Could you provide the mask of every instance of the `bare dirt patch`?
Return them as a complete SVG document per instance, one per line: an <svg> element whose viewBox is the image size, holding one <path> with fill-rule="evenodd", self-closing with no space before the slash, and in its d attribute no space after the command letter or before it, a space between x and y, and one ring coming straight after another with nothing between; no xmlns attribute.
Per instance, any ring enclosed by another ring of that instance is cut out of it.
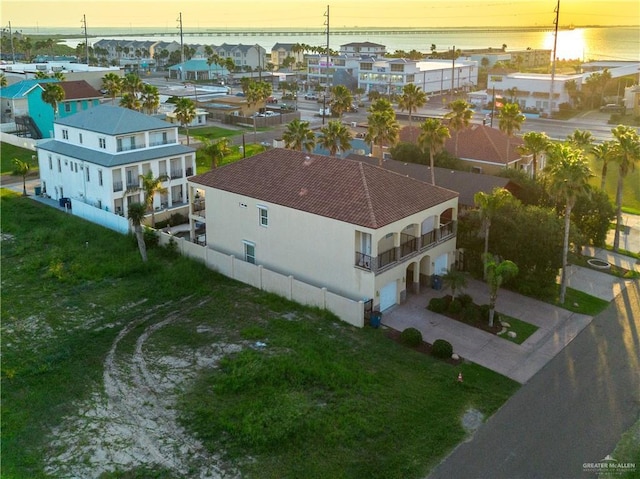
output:
<svg viewBox="0 0 640 479"><path fill-rule="evenodd" d="M54 477L98 478L103 472L120 470L125 471L141 466L162 468L171 471L177 477L211 479L238 477L237 472L227 467L219 455L209 453L198 440L187 433L178 423L175 406L180 394L201 368L214 366L223 356L241 349L242 345L227 344L213 341L200 349L184 348L179 351L171 347L171 354L162 353L149 346L154 334L166 326L181 319L181 312L173 312L140 331L142 325L150 320L150 316L142 317L124 326L114 341L104 363L103 381L91 395L90 399L79 404L75 415L67 417L52 433L46 471ZM201 328L201 334L207 334L207 328ZM124 347L125 339L130 347ZM132 351L130 344L136 342Z"/></svg>

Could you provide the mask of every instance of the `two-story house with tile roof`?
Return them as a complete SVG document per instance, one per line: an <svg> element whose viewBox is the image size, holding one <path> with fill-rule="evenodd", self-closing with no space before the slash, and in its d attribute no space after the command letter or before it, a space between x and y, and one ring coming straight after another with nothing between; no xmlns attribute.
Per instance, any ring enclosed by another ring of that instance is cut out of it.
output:
<svg viewBox="0 0 640 479"><path fill-rule="evenodd" d="M190 216L193 233L196 222L205 223L206 233L200 242L214 250L297 279L356 301L372 301L374 310L384 310L402 301L408 291L418 290L420 281L450 268L456 260L456 224L458 209L457 193L365 163L283 149L275 148L266 152L190 178L189 185L192 201Z"/></svg>
<svg viewBox="0 0 640 479"><path fill-rule="evenodd" d="M55 121L53 138L39 143L37 149L42 192L55 199L70 198L72 202L79 201L116 214L125 215L129 204L144 200L139 177L151 171L154 177L167 177L162 186L167 187L167 193L154 198L154 209L159 210L185 209L188 200L187 177L195 173L195 149L179 144L178 127L162 120L129 109L108 105L101 105Z"/></svg>

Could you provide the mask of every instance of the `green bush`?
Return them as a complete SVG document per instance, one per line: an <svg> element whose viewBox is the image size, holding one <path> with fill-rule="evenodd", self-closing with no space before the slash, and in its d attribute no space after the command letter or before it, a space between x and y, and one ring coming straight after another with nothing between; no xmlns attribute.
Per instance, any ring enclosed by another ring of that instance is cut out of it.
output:
<svg viewBox="0 0 640 479"><path fill-rule="evenodd" d="M400 340L403 344L407 346L414 347L419 346L423 340L421 332L415 328L410 327L402 331L400 335Z"/></svg>
<svg viewBox="0 0 640 479"><path fill-rule="evenodd" d="M462 310L463 306L459 299L455 298L457 299L452 300L447 309L450 314L455 315L459 314Z"/></svg>
<svg viewBox="0 0 640 479"><path fill-rule="evenodd" d="M469 323L473 323L479 321L481 317L480 309L476 306L472 304L467 306L462 309L461 316L463 321Z"/></svg>
<svg viewBox="0 0 640 479"><path fill-rule="evenodd" d="M149 249L157 247L159 243L159 237L154 230L150 228L144 227L144 239L146 247Z"/></svg>
<svg viewBox="0 0 640 479"><path fill-rule="evenodd" d="M447 341L442 339L438 339L433 343L432 350L432 355L438 358L447 359L451 357L453 353L453 348L451 344Z"/></svg>
<svg viewBox="0 0 640 479"><path fill-rule="evenodd" d="M457 297L457 298L460 303L461 303L463 308L465 308L473 304L473 298L468 294L462 294Z"/></svg>
<svg viewBox="0 0 640 479"><path fill-rule="evenodd" d="M427 309L436 313L440 314L445 312L447 308L447 303L444 298L432 298L429 302Z"/></svg>

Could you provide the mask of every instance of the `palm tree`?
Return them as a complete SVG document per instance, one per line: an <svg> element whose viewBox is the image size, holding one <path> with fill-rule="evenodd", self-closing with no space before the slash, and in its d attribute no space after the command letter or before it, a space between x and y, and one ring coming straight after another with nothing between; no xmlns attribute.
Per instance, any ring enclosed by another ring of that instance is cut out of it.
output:
<svg viewBox="0 0 640 479"><path fill-rule="evenodd" d="M120 76L115 73L107 73L102 79L103 90L104 88L111 97L112 99L112 104L115 103L115 97L122 91L123 85L123 80Z"/></svg>
<svg viewBox="0 0 640 479"><path fill-rule="evenodd" d="M513 103L506 103L501 110L499 116L499 129L503 132L507 134L507 146L506 157L507 163L509 158L511 139L515 131L520 131L522 124L525 120L525 116L522 114L518 105Z"/></svg>
<svg viewBox="0 0 640 479"><path fill-rule="evenodd" d="M143 83L139 76L133 73L129 73L123 78L122 89L125 92L127 92L135 96L142 90Z"/></svg>
<svg viewBox="0 0 640 479"><path fill-rule="evenodd" d="M30 169L30 165L27 161L23 161L17 158L13 158L14 168L13 174L17 175L22 176L23 182L23 196L27 196L26 185L26 177L28 174Z"/></svg>
<svg viewBox="0 0 640 479"><path fill-rule="evenodd" d="M168 189L161 184L169 178L167 175L161 175L157 178L153 176L153 172L150 170L144 175L139 175L139 179L141 184L141 188L144 194L144 203L147 212L151 212L152 227L155 227L155 216L153 204L155 195L160 194L162 195L167 193Z"/></svg>
<svg viewBox="0 0 640 479"><path fill-rule="evenodd" d="M435 155L443 149L446 139L450 137L449 129L438 119L433 118L429 118L421 124L421 132L418 139L418 144L423 152L429 151L430 160L431 180L432 185L435 185Z"/></svg>
<svg viewBox="0 0 640 479"><path fill-rule="evenodd" d="M318 138L318 144L324 148L326 148L331 156L335 156L339 152L345 151L351 148L351 144L352 136L348 129L338 119L333 121L329 121L327 125L321 128L319 137Z"/></svg>
<svg viewBox="0 0 640 479"><path fill-rule="evenodd" d="M63 89L59 84L55 83L47 83L42 85L43 89L42 96L42 100L46 103L50 104L54 111L54 118L57 118L58 114L58 104L65 100L65 93Z"/></svg>
<svg viewBox="0 0 640 479"><path fill-rule="evenodd" d="M545 133L531 131L524 134L523 137L524 144L520 149L521 153L532 155L532 161L533 165L532 172L532 176L535 181L538 169L538 156L542 153L546 151L549 146L551 140Z"/></svg>
<svg viewBox="0 0 640 479"><path fill-rule="evenodd" d="M565 204L564 221L565 219L560 297L560 303L564 304L565 299L567 278L566 271L568 264L567 260L569 244L569 236L571 213L577 199L581 195L586 194L587 190L588 180L591 174L587 160L583 156L581 151L565 144L554 144L549 151L549 160L546 171L550 180L550 190L555 196L564 200Z"/></svg>
<svg viewBox="0 0 640 479"><path fill-rule="evenodd" d="M353 103L353 96L350 90L346 86L342 85L335 85L331 90L331 112L336 115L341 119L342 114L350 109Z"/></svg>
<svg viewBox="0 0 640 479"><path fill-rule="evenodd" d="M308 121L302 121L298 119L295 119L288 124L282 136L286 148L300 151L305 150L309 152L313 151L316 143L316 138L312 130L310 129Z"/></svg>
<svg viewBox="0 0 640 479"><path fill-rule="evenodd" d="M195 118L197 114L196 111L195 103L188 98L183 97L176 100L175 105L175 109L174 111L176 118L180 123L186 130L187 142L188 146L190 142L189 135L189 125Z"/></svg>
<svg viewBox="0 0 640 479"><path fill-rule="evenodd" d="M592 148L593 142L593 134L589 131L576 129L571 135L567 136L567 140L570 145L581 150L585 154L590 153Z"/></svg>
<svg viewBox="0 0 640 479"><path fill-rule="evenodd" d="M409 126L411 132L412 130L412 114L418 109L425 105L427 101L426 93L419 87L412 83L408 83L403 88L403 92L399 100L398 105L402 111L407 110L409 117Z"/></svg>
<svg viewBox="0 0 640 479"><path fill-rule="evenodd" d="M379 165L382 166L383 154L383 145L393 146L398 142L399 132L399 125L396 119L395 113L391 104L387 99L378 99L369 108L370 113L367 118L368 122L368 130L365 138L367 142L378 145L380 154L379 159Z"/></svg>
<svg viewBox="0 0 640 479"><path fill-rule="evenodd" d="M458 157L458 140L459 132L469 126L473 113L471 105L464 100L460 99L449 103L447 108L451 111L444 116L449 120L448 127L456 132L454 155Z"/></svg>
<svg viewBox="0 0 640 479"><path fill-rule="evenodd" d="M136 202L128 205L127 215L133 226L139 249L143 262L147 262L147 256L146 247L142 225L146 212L147 208L145 204Z"/></svg>
<svg viewBox="0 0 640 479"><path fill-rule="evenodd" d="M497 187L489 194L479 191L474 196L474 204L478 207L480 218L482 222L482 227L484 239L484 246L483 259L489 252L489 236L492 221L498 210L513 200L511 193L507 189ZM483 279L487 280L487 264L485 260L483 267Z"/></svg>
<svg viewBox="0 0 640 479"><path fill-rule="evenodd" d="M119 106L133 110L138 111L140 110L142 105L140 99L135 95L131 93L126 93L120 98Z"/></svg>
<svg viewBox="0 0 640 479"><path fill-rule="evenodd" d="M443 282L446 287L450 288L452 293L452 298L455 299L456 295L456 291L462 291L467 285L467 281L466 274L462 271L455 269L448 269L442 277Z"/></svg>
<svg viewBox="0 0 640 479"><path fill-rule="evenodd" d="M614 160L614 156L616 144L614 140L609 140L597 145L593 146L591 150L593 154L596 161L602 162L601 177L600 189L604 191L605 189L607 172L609 163Z"/></svg>
<svg viewBox="0 0 640 479"><path fill-rule="evenodd" d="M5 75L5 73L0 73L0 87L6 87L7 85L7 79Z"/></svg>
<svg viewBox="0 0 640 479"><path fill-rule="evenodd" d="M160 97L158 88L152 85L148 84L143 84L141 92L140 97L141 106L144 112L151 114L156 113L158 108L160 104Z"/></svg>
<svg viewBox="0 0 640 479"><path fill-rule="evenodd" d="M213 142L206 140L204 141L204 145L201 150L206 154L212 158L211 169L215 169L219 166L219 162L227 155L231 152L230 143L227 137L217 140L219 141Z"/></svg>
<svg viewBox="0 0 640 479"><path fill-rule="evenodd" d="M489 326L493 328L493 324L495 312L495 306L497 299L498 291L502 283L516 276L519 271L516 264L509 260L501 260L488 253L483 256L484 261L487 266L487 280L490 288L489 301L490 310L489 311Z"/></svg>
<svg viewBox="0 0 640 479"><path fill-rule="evenodd" d="M614 251L618 251L620 238L620 229L622 225L622 201L623 185L624 179L630 171L635 170L635 164L640 161L640 138L636 130L631 127L622 125L619 125L611 130L616 140L613 157L619 167L619 171L616 194L616 225L613 248Z"/></svg>
<svg viewBox="0 0 640 479"><path fill-rule="evenodd" d="M228 70L231 81L232 83L233 78L233 74L235 70L236 66L234 61L232 57L226 57L224 61L224 67Z"/></svg>

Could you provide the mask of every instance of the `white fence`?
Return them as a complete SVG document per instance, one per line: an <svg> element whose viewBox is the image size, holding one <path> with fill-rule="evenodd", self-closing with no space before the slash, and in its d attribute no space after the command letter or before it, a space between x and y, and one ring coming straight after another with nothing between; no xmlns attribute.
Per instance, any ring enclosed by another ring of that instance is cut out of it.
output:
<svg viewBox="0 0 640 479"><path fill-rule="evenodd" d="M127 234L129 231L129 223L128 219L103 210L82 202L82 201L71 199L72 212L73 214L86 220L100 225L123 234Z"/></svg>
<svg viewBox="0 0 640 479"><path fill-rule="evenodd" d="M329 291L325 288L320 288L298 280L291 276L287 276L267 269L262 266L248 263L233 256L218 252L210 248L196 244L182 238L177 237L158 231L160 245L167 245L172 238L176 242L178 251L187 256L202 262L208 267L226 276L265 291L270 292L302 304L329 310L345 322L358 327L364 327L364 303L343 297Z"/></svg>
<svg viewBox="0 0 640 479"><path fill-rule="evenodd" d="M0 134L0 142L7 143L16 146L34 151L34 155L38 140L30 138L21 137L2 131Z"/></svg>

